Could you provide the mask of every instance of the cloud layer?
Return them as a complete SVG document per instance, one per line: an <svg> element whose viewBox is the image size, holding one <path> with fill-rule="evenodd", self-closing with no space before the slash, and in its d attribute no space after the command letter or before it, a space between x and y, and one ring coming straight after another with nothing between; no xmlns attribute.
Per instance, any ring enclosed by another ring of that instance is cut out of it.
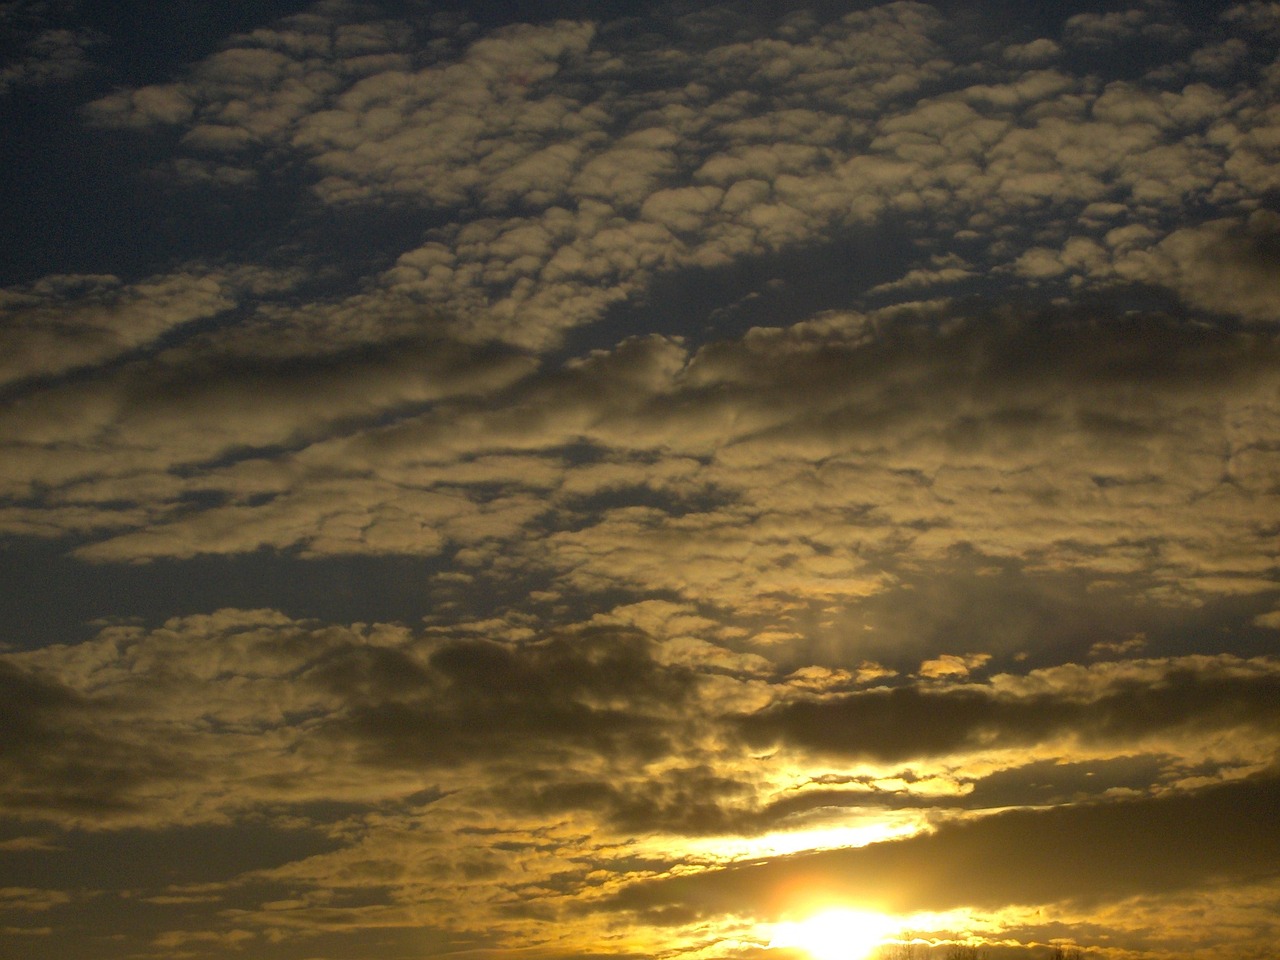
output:
<svg viewBox="0 0 1280 960"><path fill-rule="evenodd" d="M760 958L776 924L834 904L880 909L939 948L968 943L1010 960L1073 941L1113 960L1260 958L1276 940L1277 798L1280 460L1279 73L1275 4L1138 3L1124 9L1020 12L900 1L859 7L533 4L519 16L325 2L281 5L219 38L172 38L145 63L124 64L125 38L73 6L9 4L0 99L16 116L9 176L38 213L0 219L17 257L0 275L0 536L16 584L45 584L0 609L0 928L1 951L16 957L439 956ZM45 211L53 243L17 235Z"/></svg>

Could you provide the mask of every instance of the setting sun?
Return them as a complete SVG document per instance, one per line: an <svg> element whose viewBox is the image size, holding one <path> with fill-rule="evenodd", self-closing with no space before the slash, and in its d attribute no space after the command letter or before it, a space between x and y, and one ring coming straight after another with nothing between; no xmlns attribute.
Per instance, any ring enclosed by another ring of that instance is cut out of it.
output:
<svg viewBox="0 0 1280 960"><path fill-rule="evenodd" d="M878 947L883 944L893 929L893 922L884 915L850 909L831 909L800 921L780 923L776 928L770 946L802 949L816 960L864 960Z"/></svg>

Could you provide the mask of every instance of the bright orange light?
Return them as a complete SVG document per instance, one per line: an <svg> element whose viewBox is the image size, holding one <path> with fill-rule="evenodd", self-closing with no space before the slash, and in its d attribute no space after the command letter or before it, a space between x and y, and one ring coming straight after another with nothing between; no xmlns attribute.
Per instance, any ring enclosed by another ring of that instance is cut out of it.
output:
<svg viewBox="0 0 1280 960"><path fill-rule="evenodd" d="M831 909L797 922L785 922L777 925L770 946L800 948L816 960L866 960L874 950L883 944L893 929L894 923L884 915L850 909Z"/></svg>

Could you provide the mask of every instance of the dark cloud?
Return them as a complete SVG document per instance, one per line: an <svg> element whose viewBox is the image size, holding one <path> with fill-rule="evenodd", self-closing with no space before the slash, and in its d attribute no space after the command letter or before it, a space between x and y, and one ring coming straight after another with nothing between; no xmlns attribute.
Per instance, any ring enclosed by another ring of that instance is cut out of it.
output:
<svg viewBox="0 0 1280 960"><path fill-rule="evenodd" d="M402 697L355 700L347 715L335 721L325 736L353 740L363 760L382 765L418 767L453 766L505 758L544 763L567 762L578 749L628 762L662 756L675 748L670 738L674 714L695 692L695 677L686 669L665 667L656 662L645 637L616 631L594 631L517 647L481 640L452 642L431 653L422 684L406 685ZM343 667L340 672L344 685L362 674ZM396 684L404 683L405 671L396 671Z"/></svg>
<svg viewBox="0 0 1280 960"><path fill-rule="evenodd" d="M1110 796L1138 796L1144 794L1152 784L1166 778L1172 758L1168 756L1145 755L1093 761L1068 762L1059 758L1034 761L1025 765L990 774L975 783L972 791L965 796L965 803L975 810L1067 803L1101 799Z"/></svg>
<svg viewBox="0 0 1280 960"><path fill-rule="evenodd" d="M669 832L697 835L718 835L748 831L748 823L758 826L762 818L744 815L725 802L751 796L751 786L716 773L712 768L704 767L673 769L661 777L627 784L596 780L564 781L515 792L513 799L523 808L538 814L560 814L587 810L596 812L608 827L622 834Z"/></svg>
<svg viewBox="0 0 1280 960"><path fill-rule="evenodd" d="M158 743L140 745L125 733L103 725L113 713L57 681L0 661L0 768L4 785L0 787L0 807L13 816L96 823L135 812L139 806L137 791L172 777L169 761Z"/></svg>
<svg viewBox="0 0 1280 960"><path fill-rule="evenodd" d="M1280 799L1280 782L1264 777L1175 797L997 813L975 821L943 825L934 832L907 840L876 843L863 848L798 855L634 884L606 902L607 909L660 912L677 905L697 916L749 911L776 917L816 892L885 910L942 909L977 905L994 908L1017 904L1050 904L1065 901L1096 903L1194 888L1202 884L1254 878L1275 869L1280 849L1271 826L1271 811Z"/></svg>
<svg viewBox="0 0 1280 960"><path fill-rule="evenodd" d="M1031 683L1028 689L1003 690L1003 681L934 689L927 685L870 690L838 697L785 701L737 720L744 737L755 751L783 744L812 752L899 763L919 758L962 755L1069 739L1082 746L1139 742L1154 735L1244 729L1269 738L1280 731L1280 679L1270 662L1146 663L1138 661L1121 668L1092 668L1092 680L1081 685L1051 671L1042 672L1043 684Z"/></svg>
<svg viewBox="0 0 1280 960"><path fill-rule="evenodd" d="M1278 292L1274 262L1280 250L1280 215L1270 210L1257 210L1247 218L1214 221L1174 231L1149 250L1127 252L1116 265L1116 271L1127 277L1155 282L1177 289L1188 302L1208 311L1229 313L1254 322L1274 322L1280 315L1275 307Z"/></svg>
<svg viewBox="0 0 1280 960"><path fill-rule="evenodd" d="M7 3L0 11L0 41L4 46L5 60L0 67L0 97L14 97L31 94L52 86L66 84L93 71L95 67L89 56L89 50L108 39L95 29L76 22L73 5L60 3L15 3Z"/></svg>

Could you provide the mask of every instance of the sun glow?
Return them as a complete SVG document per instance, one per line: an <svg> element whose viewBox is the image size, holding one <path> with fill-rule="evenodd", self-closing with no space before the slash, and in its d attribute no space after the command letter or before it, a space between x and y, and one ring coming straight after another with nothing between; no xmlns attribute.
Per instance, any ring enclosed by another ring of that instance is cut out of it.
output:
<svg viewBox="0 0 1280 960"><path fill-rule="evenodd" d="M800 921L779 923L775 928L770 947L799 948L816 960L864 960L888 939L895 926L892 920L884 915L850 909L830 909Z"/></svg>
<svg viewBox="0 0 1280 960"><path fill-rule="evenodd" d="M722 842L719 837L704 841L695 838L681 843L680 850L685 856L704 857L717 863L746 858L758 858L829 849L845 849L912 836L925 828L924 819L915 811L908 811L896 818L898 822L870 822L857 825L784 831L738 840L731 838ZM659 841L648 846L639 841L633 849L652 850L658 855L669 856L671 847Z"/></svg>

